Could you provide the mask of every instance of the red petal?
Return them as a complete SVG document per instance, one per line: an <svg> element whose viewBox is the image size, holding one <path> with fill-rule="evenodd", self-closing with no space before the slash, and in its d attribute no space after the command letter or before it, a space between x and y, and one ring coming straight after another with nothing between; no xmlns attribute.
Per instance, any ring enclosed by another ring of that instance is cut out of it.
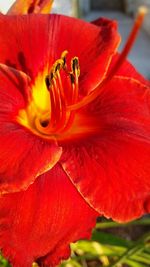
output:
<svg viewBox="0 0 150 267"><path fill-rule="evenodd" d="M13 97L21 101L20 104L21 109L24 105L24 100L26 104L27 102L30 97L30 91L29 84L31 80L29 76L27 76L24 72L16 70L16 69L12 67L8 67L7 65L1 64L0 65L0 75L1 81L0 79L1 87L1 94L4 89L5 86L5 91L8 91L8 94L14 94L14 96ZM18 109L19 107L19 102L18 104ZM12 92L9 91L12 90ZM5 101L7 102L9 101ZM8 104L10 103L6 103Z"/></svg>
<svg viewBox="0 0 150 267"><path fill-rule="evenodd" d="M82 238L89 238L91 232L91 228L94 227L97 214L83 199L59 165L56 165L52 170L37 178L37 180L25 191L6 195L0 198L0 245L3 249L4 255L9 258L14 267L31 267L32 261L37 261L42 266L56 266L61 259L69 256L69 250L68 246L70 243Z"/></svg>
<svg viewBox="0 0 150 267"><path fill-rule="evenodd" d="M43 69L48 64L50 68L54 62L58 59L64 50L68 50L67 64L70 65L71 58L75 56L79 57L81 70L80 83L80 87L86 91L91 89L97 85L103 77L111 59L111 57L114 53L118 45L120 39L116 29L116 24L112 23L112 24L99 27L83 21L63 16L53 15L46 16L38 15L32 15L28 16L0 16L0 62L10 65L15 65L17 69L21 70L28 74L32 78L36 76L39 71Z"/></svg>
<svg viewBox="0 0 150 267"><path fill-rule="evenodd" d="M12 5L7 14L12 15L19 15L24 14L39 13L48 14L50 12L53 2L53 0L16 0L14 4Z"/></svg>
<svg viewBox="0 0 150 267"><path fill-rule="evenodd" d="M114 78L105 88L98 99L86 108L86 116L90 118L92 113L94 123L97 123L99 130L91 138L87 138L77 143L64 147L65 152L62 158L62 164L64 169L69 176L71 180L82 194L88 203L101 213L118 221L128 221L136 218L150 211L150 205L147 204L150 202L150 106L149 101L150 99L149 88L134 80L125 78ZM95 122L95 117L98 120ZM89 127L93 127L91 124Z"/></svg>
<svg viewBox="0 0 150 267"><path fill-rule="evenodd" d="M25 98L25 94L27 85L27 76L11 68L6 67L1 65L0 68L0 192L3 193L9 192L16 191L27 188L36 178L39 174L43 173L47 169L51 169L58 160L61 154L61 149L56 145L55 141L49 142L49 143L43 140L29 132L24 128L19 125L16 121L16 116L19 110L25 106L25 101L21 93L24 93ZM22 87L22 92L18 91Z"/></svg>
<svg viewBox="0 0 150 267"><path fill-rule="evenodd" d="M91 21L91 23L97 26L102 27L104 26L111 27L115 28L115 26L117 31L117 22L113 20L103 17L101 17L93 21Z"/></svg>
<svg viewBox="0 0 150 267"><path fill-rule="evenodd" d="M137 71L131 64L128 60L125 60L122 65L119 69L116 74L118 77L118 75L132 78L133 80L133 78L141 82L142 83L150 86L150 81L147 80L139 73ZM108 74L111 71L118 59L120 55L117 52L117 54L113 56L111 63L108 70Z"/></svg>
<svg viewBox="0 0 150 267"><path fill-rule="evenodd" d="M8 16L0 16L0 62L13 67L24 72L29 76L33 78L40 72L40 70L44 68L44 63L48 60L49 34L48 35L49 29L49 16L40 15L20 16ZM7 26L7 31L5 30Z"/></svg>

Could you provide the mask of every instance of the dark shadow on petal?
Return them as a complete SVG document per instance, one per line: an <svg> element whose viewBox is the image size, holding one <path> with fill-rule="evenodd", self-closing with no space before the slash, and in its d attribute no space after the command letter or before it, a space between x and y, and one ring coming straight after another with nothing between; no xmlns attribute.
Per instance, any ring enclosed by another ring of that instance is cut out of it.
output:
<svg viewBox="0 0 150 267"><path fill-rule="evenodd" d="M6 65L15 69L17 69L17 68L16 64L12 63L8 58L5 62Z"/></svg>
<svg viewBox="0 0 150 267"><path fill-rule="evenodd" d="M20 91L24 98L25 102L27 102L29 98L29 93L30 93L28 89L29 89L29 85L30 77L26 76L26 74L24 74L25 76L23 77L18 70L14 69L15 68L9 67L4 65L5 67L0 66L0 72L4 74L12 83L16 88L16 89Z"/></svg>
<svg viewBox="0 0 150 267"><path fill-rule="evenodd" d="M26 61L24 53L21 51L18 53L18 60L23 72L27 73L26 74L32 78L33 78L33 75L31 69L29 69L26 63Z"/></svg>

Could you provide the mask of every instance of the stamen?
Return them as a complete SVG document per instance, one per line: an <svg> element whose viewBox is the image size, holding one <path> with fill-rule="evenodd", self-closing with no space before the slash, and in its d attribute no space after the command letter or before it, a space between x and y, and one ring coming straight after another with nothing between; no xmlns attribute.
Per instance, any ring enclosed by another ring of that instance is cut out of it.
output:
<svg viewBox="0 0 150 267"><path fill-rule="evenodd" d="M66 57L68 53L68 51L66 49L61 55L61 59L63 60L64 64L64 69L66 66Z"/></svg>
<svg viewBox="0 0 150 267"><path fill-rule="evenodd" d="M45 81L48 91L50 86L50 81L49 76L46 76Z"/></svg>
<svg viewBox="0 0 150 267"><path fill-rule="evenodd" d="M55 128L55 132L56 131L61 128L62 128L62 127L64 124L66 120L66 105L65 94L62 83L61 77L59 71L57 73L57 85L60 91L59 90L60 98L60 106L59 119L57 120L57 124Z"/></svg>
<svg viewBox="0 0 150 267"><path fill-rule="evenodd" d="M51 117L50 122L51 122L53 116L53 124L50 123L49 126L49 128L48 126L49 130L51 130L55 128L60 118L61 106L61 96L57 81L56 79L53 79L53 91L55 98L55 109L51 111Z"/></svg>
<svg viewBox="0 0 150 267"><path fill-rule="evenodd" d="M71 71L70 76L72 88L72 92L71 103L76 103L78 99L79 88L78 87L78 79L80 74L79 59L76 57L74 57L71 62L72 73ZM61 133L67 131L71 126L74 120L75 116L75 111L70 111L67 123L66 124L61 131Z"/></svg>
<svg viewBox="0 0 150 267"><path fill-rule="evenodd" d="M47 117L42 119L36 118L35 125L39 132L47 135L52 134L57 134L64 131L69 128L70 128L72 124L74 119L75 113L74 111L67 111L67 104L73 104L77 102L78 96L78 79L80 74L79 59L76 57L72 58L71 62L71 66L70 68L72 72L68 71L66 59L66 55L68 54L68 51L64 51L61 55L60 59L56 60L51 69L49 75L46 76L45 81L48 90L50 95L50 106L51 104L49 115L47 112ZM68 87L69 92L66 92L64 86L63 87L62 74L68 83L69 76L70 78L70 83Z"/></svg>
<svg viewBox="0 0 150 267"><path fill-rule="evenodd" d="M54 115L57 108L57 97L55 89L55 84L54 79L51 85L49 90L50 96L51 109L50 111L49 124L44 129L45 132L49 132L50 128L51 130L55 124L55 119L56 119Z"/></svg>
<svg viewBox="0 0 150 267"><path fill-rule="evenodd" d="M70 73L71 76L71 74L73 75L72 78L73 78L74 75L74 82L73 79L72 80L72 85L74 88L73 92L73 96L72 103L76 103L74 102L77 101L78 91L78 79L80 75L80 72L79 61L78 57L74 57L71 62L72 73Z"/></svg>
<svg viewBox="0 0 150 267"><path fill-rule="evenodd" d="M75 78L73 73L69 73L70 77L71 84L74 84L75 82Z"/></svg>
<svg viewBox="0 0 150 267"><path fill-rule="evenodd" d="M145 15L147 12L147 11L146 7L140 7L138 11L138 13L137 17L133 26L133 28L129 36L126 44L118 60L113 68L109 74L93 91L89 95L85 97L79 102L75 104L68 106L68 110L76 110L81 108L96 99L101 92L102 87L104 87L113 77L119 69L123 63L130 51L136 39L138 33L142 25Z"/></svg>
<svg viewBox="0 0 150 267"><path fill-rule="evenodd" d="M77 79L80 75L80 72L79 61L78 57L74 57L71 61L71 65L72 73L74 73L77 77Z"/></svg>

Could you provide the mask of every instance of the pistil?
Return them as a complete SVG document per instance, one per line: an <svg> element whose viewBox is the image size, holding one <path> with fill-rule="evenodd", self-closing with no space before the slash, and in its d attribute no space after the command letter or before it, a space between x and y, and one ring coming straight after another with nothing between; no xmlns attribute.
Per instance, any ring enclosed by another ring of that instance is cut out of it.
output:
<svg viewBox="0 0 150 267"><path fill-rule="evenodd" d="M123 50L118 60L115 65L111 71L108 76L106 76L100 84L93 90L92 89L92 93L91 93L85 97L79 102L74 104L67 107L69 111L77 110L81 108L90 103L97 98L102 91L102 89L114 76L120 68L125 60L131 49L136 39L138 33L142 25L145 15L147 12L147 11L146 7L140 7L138 13L137 17L133 26L133 28L130 34Z"/></svg>

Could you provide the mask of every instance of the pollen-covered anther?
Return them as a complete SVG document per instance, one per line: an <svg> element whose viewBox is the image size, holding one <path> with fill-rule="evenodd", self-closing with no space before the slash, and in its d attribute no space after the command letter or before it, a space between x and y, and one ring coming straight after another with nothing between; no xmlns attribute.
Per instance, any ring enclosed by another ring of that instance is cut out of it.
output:
<svg viewBox="0 0 150 267"><path fill-rule="evenodd" d="M75 77L73 73L71 72L69 73L70 77L70 80L72 85L75 84Z"/></svg>
<svg viewBox="0 0 150 267"><path fill-rule="evenodd" d="M63 59L58 59L60 60L57 60L54 64L52 68L52 73L53 71L54 75L57 75L57 71L58 72L62 69L64 68L64 63Z"/></svg>
<svg viewBox="0 0 150 267"><path fill-rule="evenodd" d="M63 51L61 55L61 59L63 60L64 64L64 68L67 67L66 64L66 59L68 52L66 49L65 51Z"/></svg>
<svg viewBox="0 0 150 267"><path fill-rule="evenodd" d="M73 73L78 77L80 76L80 70L79 61L78 57L74 57L71 61L71 68Z"/></svg>
<svg viewBox="0 0 150 267"><path fill-rule="evenodd" d="M74 104L78 101L78 80L80 73L79 59L76 57L72 58L71 61L70 67L67 66L67 62L66 57L69 51L65 51L61 54L61 58L55 61L49 73L45 78L46 86L49 92L50 98L50 108L49 117L43 120L39 120L39 123L36 122L37 129L42 133L48 135L52 134L56 135L63 132L71 127L74 120L75 113L67 110L67 105ZM70 77L70 86L68 83ZM66 86L67 83L67 88Z"/></svg>

